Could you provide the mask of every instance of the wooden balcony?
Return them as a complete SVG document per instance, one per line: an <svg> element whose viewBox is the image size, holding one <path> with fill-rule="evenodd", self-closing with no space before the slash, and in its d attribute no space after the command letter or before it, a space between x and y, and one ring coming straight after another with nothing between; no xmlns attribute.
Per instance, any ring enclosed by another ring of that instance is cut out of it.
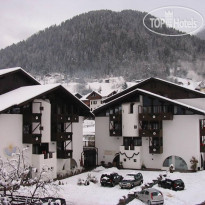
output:
<svg viewBox="0 0 205 205"><path fill-rule="evenodd" d="M205 152L205 144L202 144L201 142L200 148L200 152Z"/></svg>
<svg viewBox="0 0 205 205"><path fill-rule="evenodd" d="M41 143L41 136L43 135L39 134L23 134L23 143L30 144L37 144Z"/></svg>
<svg viewBox="0 0 205 205"><path fill-rule="evenodd" d="M142 121L156 121L169 120L173 120L173 114L171 113L156 113L158 114L152 113L140 113L139 116L139 120Z"/></svg>
<svg viewBox="0 0 205 205"><path fill-rule="evenodd" d="M162 137L162 130L160 129L139 129L139 136L142 137Z"/></svg>
<svg viewBox="0 0 205 205"><path fill-rule="evenodd" d="M74 122L79 122L79 116L74 114L58 114L60 115L56 115L55 114L54 119L57 123L66 123L69 122L67 123L71 122L69 123Z"/></svg>
<svg viewBox="0 0 205 205"><path fill-rule="evenodd" d="M200 129L200 136L205 136L205 129Z"/></svg>
<svg viewBox="0 0 205 205"><path fill-rule="evenodd" d="M41 118L42 114L40 113L32 113L30 114L24 114L23 117L23 122L26 123L31 123L33 122L36 123L34 122L39 123L41 122Z"/></svg>
<svg viewBox="0 0 205 205"><path fill-rule="evenodd" d="M67 159L72 158L72 156L73 150L57 150L57 158L62 159Z"/></svg>
<svg viewBox="0 0 205 205"><path fill-rule="evenodd" d="M110 117L110 121L119 121L117 122L122 121L122 115L120 114L110 114L109 117Z"/></svg>
<svg viewBox="0 0 205 205"><path fill-rule="evenodd" d="M111 131L110 129L110 136L114 136L118 137L122 136L122 130L116 130L112 129Z"/></svg>
<svg viewBox="0 0 205 205"><path fill-rule="evenodd" d="M72 139L72 134L74 133L70 132L59 132L52 135L52 141L59 141L57 142L66 141L71 141Z"/></svg>
<svg viewBox="0 0 205 205"><path fill-rule="evenodd" d="M149 146L149 153L154 154L162 154L163 152L163 147L161 146L156 147L154 146Z"/></svg>

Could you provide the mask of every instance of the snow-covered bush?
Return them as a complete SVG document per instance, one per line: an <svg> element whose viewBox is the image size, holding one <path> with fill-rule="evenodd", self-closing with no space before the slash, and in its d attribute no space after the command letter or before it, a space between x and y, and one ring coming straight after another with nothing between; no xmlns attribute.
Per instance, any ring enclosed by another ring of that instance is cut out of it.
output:
<svg viewBox="0 0 205 205"><path fill-rule="evenodd" d="M197 167L198 161L193 155L192 158L190 161L191 165L191 169L194 171L197 171Z"/></svg>

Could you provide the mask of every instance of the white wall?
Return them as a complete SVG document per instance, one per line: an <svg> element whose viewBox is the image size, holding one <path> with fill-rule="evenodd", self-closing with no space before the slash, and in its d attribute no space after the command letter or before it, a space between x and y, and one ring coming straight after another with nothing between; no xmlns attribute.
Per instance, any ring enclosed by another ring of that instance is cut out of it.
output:
<svg viewBox="0 0 205 205"><path fill-rule="evenodd" d="M13 152L17 152L22 151L22 149L28 146L29 146L25 154L27 162L30 163L31 160L32 148L30 145L26 144L22 144L23 140L23 135L22 137L23 129L23 116L20 114L0 114L0 139L2 143L0 143L0 156L1 156L3 160L9 159L11 157L11 153ZM20 150L16 149L17 146L19 149Z"/></svg>
<svg viewBox="0 0 205 205"><path fill-rule="evenodd" d="M120 146L123 145L123 138L121 137L110 137L109 134L109 117L96 117L95 120L95 131L96 129L95 138L95 142L96 146L98 149L98 163L100 164L101 161L105 161L105 163L112 162L115 156L115 154L119 152L120 150Z"/></svg>
<svg viewBox="0 0 205 205"><path fill-rule="evenodd" d="M126 153L127 157L124 155L120 154L120 162L124 163L123 164L123 168L134 169L141 169L142 162L141 157L142 153L141 152L142 149L141 146L134 146L134 150L126 150L125 151L124 146L120 146L120 152L122 153ZM132 155L135 154L134 153L139 155ZM132 157L130 160L129 157Z"/></svg>
<svg viewBox="0 0 205 205"><path fill-rule="evenodd" d="M179 102L187 104L195 107L201 109L205 110L205 98L196 98L192 99L176 99L176 101L180 101Z"/></svg>
<svg viewBox="0 0 205 205"><path fill-rule="evenodd" d="M164 161L167 157L174 155L180 157L186 161L189 170L190 168L190 160L193 156L197 158L200 163L200 154L199 131L199 119L203 119L203 116L197 115L174 115L173 120L167 120L163 121L163 154L149 154L149 139L144 137L142 141L143 149L143 154L142 161L147 168L156 168L161 169Z"/></svg>
<svg viewBox="0 0 205 205"><path fill-rule="evenodd" d="M32 154L32 166L38 170L36 174L38 174L42 171L43 167L46 171L47 170L52 168L52 172L50 171L47 172L47 176L51 178L56 178L57 176L57 164L56 153L53 153L53 154L52 158L44 159L44 154Z"/></svg>
<svg viewBox="0 0 205 205"><path fill-rule="evenodd" d="M122 104L122 135L126 137L131 137L138 136L139 134L138 117L138 107L139 103L135 103L133 109L133 113L130 113L130 103L125 103L127 104Z"/></svg>
<svg viewBox="0 0 205 205"><path fill-rule="evenodd" d="M102 102L101 104L102 99L97 99L93 100L90 100L90 105L91 111L92 111L97 108L101 106ZM96 103L97 104L94 104L94 100Z"/></svg>
<svg viewBox="0 0 205 205"><path fill-rule="evenodd" d="M51 138L51 105L49 101L50 100L35 99L33 104L32 111L34 113L42 113L41 124L42 127L43 125L43 130L41 131L42 137L41 139L42 143L49 143ZM37 128L39 129L36 129L35 134L40 133L40 127ZM39 124L37 123L33 123L33 129ZM40 111L40 104L41 103L42 105L43 109L44 110ZM36 102L41 102L38 103Z"/></svg>

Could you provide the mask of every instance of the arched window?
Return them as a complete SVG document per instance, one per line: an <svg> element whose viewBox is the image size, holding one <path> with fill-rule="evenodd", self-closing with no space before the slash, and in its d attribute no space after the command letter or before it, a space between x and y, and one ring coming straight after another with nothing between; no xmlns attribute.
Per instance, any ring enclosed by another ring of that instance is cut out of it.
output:
<svg viewBox="0 0 205 205"><path fill-rule="evenodd" d="M163 167L169 167L172 163L174 166L176 171L177 170L187 170L188 168L187 164L186 164L185 160L180 157L176 156L170 156L166 158L163 163Z"/></svg>

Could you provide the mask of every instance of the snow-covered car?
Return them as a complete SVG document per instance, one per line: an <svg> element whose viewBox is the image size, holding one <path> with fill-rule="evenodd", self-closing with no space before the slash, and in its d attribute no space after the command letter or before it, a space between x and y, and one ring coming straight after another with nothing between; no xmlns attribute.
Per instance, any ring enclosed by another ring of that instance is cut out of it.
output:
<svg viewBox="0 0 205 205"><path fill-rule="evenodd" d="M164 198L162 192L161 192L158 190L154 188L148 188L136 193L136 198L148 204L149 205L153 205L158 204L163 205L164 203Z"/></svg>
<svg viewBox="0 0 205 205"><path fill-rule="evenodd" d="M141 185L143 182L143 177L141 173L137 173L139 174L127 174L119 184L121 188L133 188L135 186Z"/></svg>
<svg viewBox="0 0 205 205"><path fill-rule="evenodd" d="M119 183L123 178L122 176L116 173L113 173L109 174L102 174L101 177L100 182L102 186L108 185L113 186L117 185L115 184L119 184Z"/></svg>
<svg viewBox="0 0 205 205"><path fill-rule="evenodd" d="M159 187L167 188L173 190L177 191L180 190L184 190L185 186L183 181L180 179L173 180L169 179L164 179L166 180L159 181L158 184Z"/></svg>

